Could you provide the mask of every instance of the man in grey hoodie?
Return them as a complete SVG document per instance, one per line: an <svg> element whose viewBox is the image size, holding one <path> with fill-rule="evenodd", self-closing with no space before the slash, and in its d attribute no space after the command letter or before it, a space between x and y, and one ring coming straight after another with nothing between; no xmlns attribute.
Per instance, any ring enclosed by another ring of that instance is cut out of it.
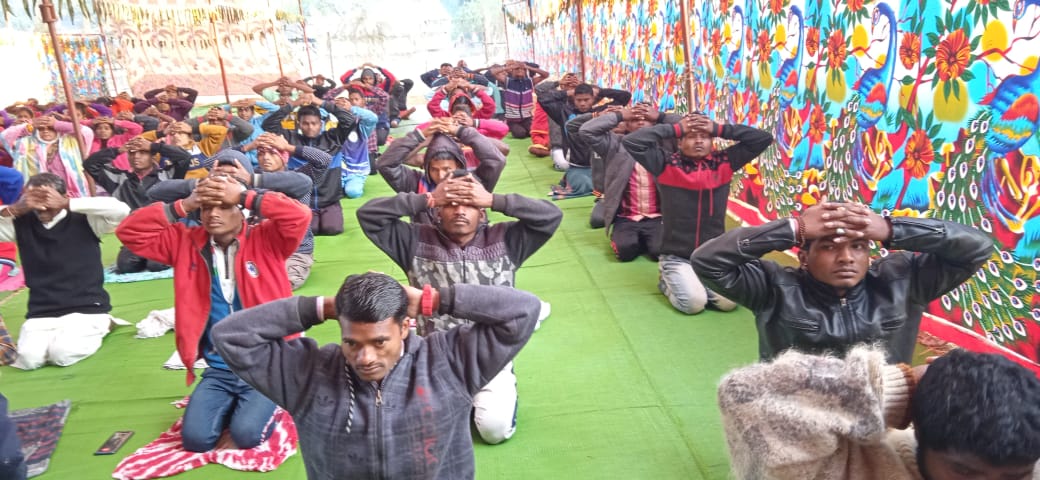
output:
<svg viewBox="0 0 1040 480"><path fill-rule="evenodd" d="M518 194L491 194L470 174L445 180L428 194L400 193L395 196L372 199L356 211L358 222L366 236L404 270L412 286L431 285L436 288L465 283L514 287L516 273L522 264L551 238L561 222L564 213L550 201L527 198ZM516 430L517 394L516 378L510 363L474 397L474 424L479 435L487 444L498 444L510 438ZM470 320L456 315L442 314L420 316L416 325L419 335L448 330ZM417 215L432 210L437 216L434 224L402 221L401 217ZM486 208L514 217L516 221L488 223ZM545 303L539 316L539 322L549 315L550 307Z"/></svg>
<svg viewBox="0 0 1040 480"><path fill-rule="evenodd" d="M435 119L422 131L416 130L394 141L376 163L380 173L395 192L411 192L423 194L434 190L436 186L449 178L456 169L467 169L464 153L455 139L472 149L480 164L472 172L488 192L493 192L505 165L506 158L490 139L479 133L476 128L455 125L451 119ZM423 159L423 172L405 166L405 161L420 145L429 139ZM436 223L436 212L431 210L419 212L412 216L413 223Z"/></svg>
<svg viewBox="0 0 1040 480"><path fill-rule="evenodd" d="M292 297L236 312L212 328L214 343L233 372L293 415L309 480L351 478L440 479L472 479L475 471L469 420L472 396L514 358L532 335L540 305L536 296L508 287L459 284L442 289L403 287L386 274L372 272L348 277L335 297ZM409 334L406 318L440 313L467 319L473 323L421 337ZM320 346L311 337L287 341L283 337L303 331L328 319L339 320L343 343Z"/></svg>

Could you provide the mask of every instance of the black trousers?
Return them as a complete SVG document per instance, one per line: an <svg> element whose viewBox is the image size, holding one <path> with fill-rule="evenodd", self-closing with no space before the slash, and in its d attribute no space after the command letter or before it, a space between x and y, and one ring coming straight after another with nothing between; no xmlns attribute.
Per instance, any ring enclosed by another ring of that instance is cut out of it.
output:
<svg viewBox="0 0 1040 480"><path fill-rule="evenodd" d="M618 260L624 262L630 261L644 253L648 254L655 262L659 255L663 226L662 218L648 218L638 221L617 217L612 224L611 241L612 247Z"/></svg>
<svg viewBox="0 0 1040 480"><path fill-rule="evenodd" d="M156 272L166 270L169 266L138 256L133 253L126 247L122 246L117 254L116 269L116 273L120 274L131 273L136 273L145 271Z"/></svg>
<svg viewBox="0 0 1040 480"><path fill-rule="evenodd" d="M391 120L395 119L399 119L399 112L402 110L407 110L407 96L413 85L413 81L409 79L403 79L395 82L390 91L390 98L388 104L388 116Z"/></svg>
<svg viewBox="0 0 1040 480"><path fill-rule="evenodd" d="M375 126L375 144L382 146L387 144L387 138L390 134L390 127Z"/></svg>
<svg viewBox="0 0 1040 480"><path fill-rule="evenodd" d="M510 130L511 135L516 139L524 139L530 137L530 133L532 121L532 117L519 120L507 120L506 122Z"/></svg>

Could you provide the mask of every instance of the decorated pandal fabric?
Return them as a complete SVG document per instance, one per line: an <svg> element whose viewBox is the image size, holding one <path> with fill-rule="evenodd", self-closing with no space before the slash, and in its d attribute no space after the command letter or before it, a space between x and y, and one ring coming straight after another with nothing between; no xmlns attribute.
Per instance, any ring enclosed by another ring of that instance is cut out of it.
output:
<svg viewBox="0 0 1040 480"><path fill-rule="evenodd" d="M222 60L230 92L250 92L252 85L284 76L298 77L293 54L283 36L285 14L268 10L255 10L251 2L224 2L210 6L203 0L182 0L175 2L140 1L127 3L102 0L98 2L101 20L109 40L111 61L126 68L133 91L137 94L171 84L194 87L203 95L223 95L220 60Z"/></svg>
<svg viewBox="0 0 1040 480"><path fill-rule="evenodd" d="M684 49L678 0L533 0L530 18L516 15L510 28L521 30L532 26L535 60L559 72L585 70L585 78L604 86L633 89L634 100L645 99L678 111L701 110L724 122L751 124L773 132L777 143L734 179L731 210L752 225L793 214L824 199L864 201L879 212L955 220L991 234L997 244L992 258L975 277L929 306L932 317L922 327L954 343L995 349L1037 367L1040 343L1040 148L1040 69L1036 69L1040 42L1040 0L1013 0L997 2L891 1L812 2L804 0L707 0L687 3L689 50ZM693 89L687 93L683 76L686 53L690 58ZM582 42L577 41L578 23L583 24Z"/></svg>

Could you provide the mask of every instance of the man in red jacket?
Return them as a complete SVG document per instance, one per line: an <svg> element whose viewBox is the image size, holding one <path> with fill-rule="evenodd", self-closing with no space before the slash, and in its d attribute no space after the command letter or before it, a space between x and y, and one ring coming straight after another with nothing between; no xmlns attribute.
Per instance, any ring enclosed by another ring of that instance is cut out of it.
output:
<svg viewBox="0 0 1040 480"><path fill-rule="evenodd" d="M212 176L200 180L191 196L169 204L157 203L135 210L116 230L117 237L136 255L174 267L176 344L181 359L188 368L188 384L195 380L191 366L201 356L209 365L191 396L183 424L183 445L186 450L200 452L211 450L226 427L230 427L231 438L239 448L251 448L260 444L270 431L275 404L236 376L215 349L210 338L210 329L233 312L292 295L285 267L286 260L296 249L310 225L311 211L299 202L276 192L248 189L230 177ZM195 210L200 210L202 226L188 227L178 221ZM248 222L244 209L260 220Z"/></svg>

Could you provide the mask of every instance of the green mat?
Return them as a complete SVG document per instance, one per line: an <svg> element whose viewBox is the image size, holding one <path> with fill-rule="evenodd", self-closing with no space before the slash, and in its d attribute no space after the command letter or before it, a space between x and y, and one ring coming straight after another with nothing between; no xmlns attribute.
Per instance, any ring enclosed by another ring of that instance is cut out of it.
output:
<svg viewBox="0 0 1040 480"><path fill-rule="evenodd" d="M675 312L657 289L657 265L644 258L624 264L615 261L603 231L587 228L592 197L558 201L566 216L556 236L524 265L518 274L518 288L530 290L552 304L552 313L515 362L520 395L517 432L511 440L496 446L476 445L477 479L531 479L536 478L727 479L728 462L715 399L716 382L726 370L755 360L757 341L750 312L743 309L729 313L707 312L694 317ZM157 339L136 340L133 326L120 328L107 337L99 353L69 368L47 367L30 372L0 367L0 389L10 400L12 410L72 399L72 411L48 472L41 479L107 479L121 458L154 439L182 413L169 404L191 392L184 384L184 371L166 371L160 367L174 350L172 333ZM298 293L333 295L347 274L376 269L403 279L403 272L363 237L353 213L367 199L392 193L381 177L369 177L364 198L343 201L347 231L338 237L318 237L312 277ZM551 168L551 161L527 155L528 141L506 140L513 150L497 190L543 198L562 175ZM106 285L115 307L113 314L133 323L153 310L172 307L172 280ZM25 312L26 293L22 291L1 299L0 311L12 332L18 332ZM216 464L173 477L187 479L258 478L259 474L235 472ZM134 437L114 456L91 455L115 430L136 430ZM297 454L267 478L305 479L302 460ZM309 335L321 342L336 342L339 328L334 322L312 329ZM105 265L113 262L120 243L110 235L103 244Z"/></svg>

